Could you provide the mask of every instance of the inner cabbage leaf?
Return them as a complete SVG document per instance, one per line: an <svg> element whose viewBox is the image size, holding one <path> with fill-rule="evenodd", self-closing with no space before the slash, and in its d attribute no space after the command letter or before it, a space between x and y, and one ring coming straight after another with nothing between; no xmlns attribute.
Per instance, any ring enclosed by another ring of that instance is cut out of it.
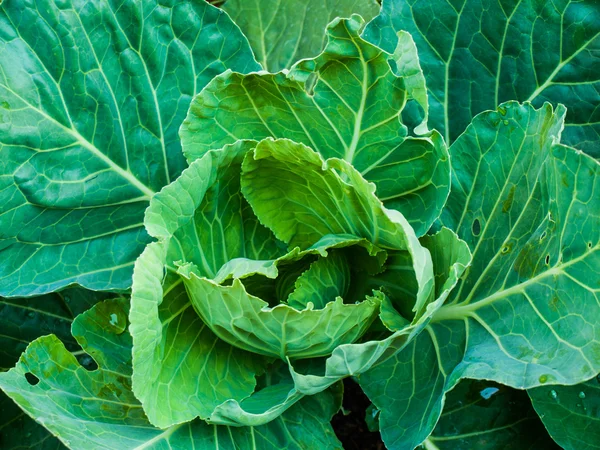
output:
<svg viewBox="0 0 600 450"><path fill-rule="evenodd" d="M151 421L163 427L199 416L217 423L254 424L267 422L307 394L319 393L343 377L363 371L394 352L422 328L440 302L435 302L433 272L430 254L419 242L407 221L399 212L386 209L374 194L376 188L347 163L336 158L324 161L319 154L304 145L285 140L268 139L260 142L240 141L195 160L180 178L154 197L145 217L148 231L160 241L149 245L135 265L130 328L133 336L133 387ZM419 312L414 325L390 332L374 341L357 342L377 317L384 295L372 289L361 298L323 297L296 308L288 303L290 293L296 293L304 272L292 266L297 263L310 265L332 253L351 261L350 273L363 272L370 277L383 270L387 249L405 253L412 270L408 274L417 285L417 295L407 298L407 309ZM256 378L274 357L289 362L293 377L279 389L255 390ZM324 371L332 363L338 372L313 379L314 374L294 370L296 359L330 357L319 364ZM304 186L286 190L291 197L266 198L278 186L289 184L293 170L301 171ZM345 364L340 367L338 351L346 352ZM288 219L275 221L272 211ZM313 209L324 201L328 210ZM288 293L279 299L277 292ZM185 398L186 408L179 407Z"/></svg>

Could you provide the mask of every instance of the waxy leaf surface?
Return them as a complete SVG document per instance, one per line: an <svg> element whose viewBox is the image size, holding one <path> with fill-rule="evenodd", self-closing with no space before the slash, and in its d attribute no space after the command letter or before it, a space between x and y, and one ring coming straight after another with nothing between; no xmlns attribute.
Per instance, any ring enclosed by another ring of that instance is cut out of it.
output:
<svg viewBox="0 0 600 450"><path fill-rule="evenodd" d="M447 394L443 412L435 429L424 445L426 450L432 450L436 448L440 450L560 450L548 435L533 408L526 393L491 382L470 380L463 380L451 391Z"/></svg>
<svg viewBox="0 0 600 450"><path fill-rule="evenodd" d="M0 6L0 153L0 240L1 259L5 262L0 270L0 296L28 296L46 293L74 284L98 290L124 290L130 287L133 262L150 240L142 224L144 211L152 195L180 174L185 165L177 132L192 98L216 75L228 69L244 72L258 69L246 39L225 13L202 1L121 0L116 2L73 0L6 0Z"/></svg>
<svg viewBox="0 0 600 450"><path fill-rule="evenodd" d="M0 445L3 450L64 450L66 447L47 430L24 413L10 398L0 391Z"/></svg>
<svg viewBox="0 0 600 450"><path fill-rule="evenodd" d="M331 20L340 17L349 17L354 13L360 14L367 22L378 14L380 8L376 0L331 0L327 1L317 0L229 0L224 3L223 8L240 28L249 41L257 60L265 70L272 72L288 69L299 60L316 56L323 48L326 36L324 31Z"/></svg>
<svg viewBox="0 0 600 450"><path fill-rule="evenodd" d="M565 450L596 450L600 448L600 375L586 382L571 386L545 386L532 389L528 391L534 407L553 439Z"/></svg>
<svg viewBox="0 0 600 450"><path fill-rule="evenodd" d="M423 235L439 215L448 194L449 184L449 160L444 142L437 132L430 133L428 137L407 137L408 129L400 120L405 103L411 94L423 99L416 80L415 51L410 51L410 42L404 41L397 56L389 54L363 40L359 35L364 23L360 17L354 15L352 19L334 21L328 28L328 42L323 52L317 58L300 61L289 72L273 74L257 73L246 75L228 72L214 79L194 100L181 130L182 144L189 162L202 156L208 151L242 139L286 138L306 145L320 153L323 159L340 158L353 165L367 180L376 184L378 196L387 208L399 210L413 226L418 236ZM406 80L396 75L389 64L397 59L398 73L406 73Z"/></svg>
<svg viewBox="0 0 600 450"><path fill-rule="evenodd" d="M217 337L194 310L180 276L176 274L175 261L193 263L198 269L200 275L212 278L230 258L245 257L262 260L277 256L279 249L276 240L256 219L240 193L241 162L246 152L257 144L243 141L216 152L212 152L193 164L174 182L154 197L146 215L146 226L152 236L165 239L148 246L136 263L133 285L130 331L133 337L133 390L141 401L151 422L162 427L190 420L198 416L208 418L216 406L230 399L241 400L253 393L256 384L255 375L267 363L264 359L231 346Z"/></svg>
<svg viewBox="0 0 600 450"><path fill-rule="evenodd" d="M430 128L440 130L449 145L465 130L474 116L483 111L494 109L501 103L511 100L528 101L539 107L546 101L567 106L566 126L563 135L563 143L579 148L596 158L600 158L600 81L598 74L600 67L600 3L595 0L565 0L548 2L533 0L383 0L382 13L368 25L364 37L389 52L394 51L398 41L397 32L406 31L411 34L417 45L421 66L426 77L430 109Z"/></svg>
<svg viewBox="0 0 600 450"><path fill-rule="evenodd" d="M556 143L562 129L563 108L553 111L548 103L539 109L511 102L500 106L497 111L480 114L467 131L451 148L453 163L453 190L440 220L469 245L473 254L472 264L444 305L434 315L426 330L405 349L372 371L361 376L361 384L375 405L382 409L380 418L382 435L390 448L411 448L421 443L431 432L440 414L445 392L453 387L461 377L488 379L518 388L530 388L549 383L573 384L591 378L600 368L600 344L597 339L600 322L600 304L598 300L597 271L600 266L600 227L599 164L585 154ZM402 373L398 378L406 382L390 384L381 381ZM424 419L418 422L411 419L416 416Z"/></svg>
<svg viewBox="0 0 600 450"><path fill-rule="evenodd" d="M114 294L88 291L80 288L71 288L59 292L31 298L0 298L0 352L0 370L6 370L12 368L28 345L34 340L43 335L52 334L59 336L69 350L77 352L81 349L72 336L70 331L72 322L77 315L85 311L101 300L115 295Z"/></svg>
<svg viewBox="0 0 600 450"><path fill-rule="evenodd" d="M307 448L338 449L339 444L328 423L336 404L335 395L329 392L300 402L282 416L268 425L259 427L233 428L207 424L198 420L164 429L154 428L148 421L140 405L131 391L131 336L126 332L128 304L124 298L102 302L76 319L73 326L73 334L85 351L97 361L99 368L91 372L82 367L55 336L45 336L32 343L14 369L0 375L0 387L30 415L46 427L70 448L112 449L167 449L171 448L234 449L240 448L289 449L301 450Z"/></svg>

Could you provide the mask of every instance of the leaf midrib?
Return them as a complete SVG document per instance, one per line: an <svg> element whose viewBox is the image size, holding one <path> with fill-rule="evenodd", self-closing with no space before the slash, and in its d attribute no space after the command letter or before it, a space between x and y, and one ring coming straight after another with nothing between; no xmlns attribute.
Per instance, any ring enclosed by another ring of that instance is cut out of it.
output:
<svg viewBox="0 0 600 450"><path fill-rule="evenodd" d="M362 122L364 114L368 92L368 68L360 45L353 41L360 55L360 60L363 71L363 75L361 87L362 89L362 94L359 109L356 114L352 140L344 156L344 160L351 164L352 164L359 141L362 133L361 132Z"/></svg>
<svg viewBox="0 0 600 450"><path fill-rule="evenodd" d="M136 178L130 171L124 169L118 165L91 143L76 130L68 127L64 125L49 115L44 111L36 107L18 94L7 85L2 86L31 109L39 114L47 120L60 128L76 140L82 146L107 165L114 171L143 193L148 202L155 192Z"/></svg>
<svg viewBox="0 0 600 450"><path fill-rule="evenodd" d="M515 294L523 293L524 289L539 282L541 280L553 275L568 275L565 269L585 259L592 253L600 248L600 242L597 246L577 257L563 264L543 272L530 279L502 290L496 292L482 299L472 303L466 304L461 303L444 305L435 313L431 320L432 324L438 322L445 320L462 320L473 314L479 309L494 303L494 302Z"/></svg>

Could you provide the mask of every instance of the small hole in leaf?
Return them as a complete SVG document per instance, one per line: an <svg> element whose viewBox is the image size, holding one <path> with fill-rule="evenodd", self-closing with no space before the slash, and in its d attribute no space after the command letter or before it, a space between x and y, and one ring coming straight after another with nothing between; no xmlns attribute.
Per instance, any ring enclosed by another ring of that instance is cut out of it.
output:
<svg viewBox="0 0 600 450"><path fill-rule="evenodd" d="M472 232L474 236L479 236L479 235L481 231L481 225L479 219L475 219L472 225Z"/></svg>
<svg viewBox="0 0 600 450"><path fill-rule="evenodd" d="M88 355L86 354L82 354L78 359L82 367L89 371L94 371L98 369L98 365L94 359Z"/></svg>
<svg viewBox="0 0 600 450"><path fill-rule="evenodd" d="M593 248L592 247L592 242L588 242L588 244L587 244L589 249Z"/></svg>
<svg viewBox="0 0 600 450"><path fill-rule="evenodd" d="M547 236L547 232L546 231L542 231L544 232L540 235L540 241L543 241L546 237Z"/></svg>
<svg viewBox="0 0 600 450"><path fill-rule="evenodd" d="M25 372L25 377L28 383L33 386L37 385L40 381L38 377L33 374L29 372L27 372L26 374Z"/></svg>
<svg viewBox="0 0 600 450"><path fill-rule="evenodd" d="M510 247L507 245L506 245L502 247L501 252L501 253L505 254L509 252L510 251Z"/></svg>
<svg viewBox="0 0 600 450"><path fill-rule="evenodd" d="M549 265L550 259L550 255L548 255L550 254L546 255L545 260L545 264L548 265Z"/></svg>

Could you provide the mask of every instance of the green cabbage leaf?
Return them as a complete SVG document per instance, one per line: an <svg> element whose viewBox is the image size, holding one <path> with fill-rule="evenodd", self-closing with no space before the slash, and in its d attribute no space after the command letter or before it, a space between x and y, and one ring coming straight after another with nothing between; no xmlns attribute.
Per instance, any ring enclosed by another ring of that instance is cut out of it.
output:
<svg viewBox="0 0 600 450"><path fill-rule="evenodd" d="M598 339L600 312L597 283L600 260L600 198L597 194L600 164L585 154L558 143L563 126L564 108L553 109L547 103L540 109L510 101L494 111L480 114L449 150L453 161L453 188L440 220L468 244L473 256L471 264L443 306L436 311L424 331L405 348L384 363L360 376L360 384L381 413L380 422L383 437L389 448L412 448L423 442L432 431L441 413L445 394L463 378L486 379L521 389L553 384L574 385L595 376L600 369L600 343ZM397 382L387 383L393 377Z"/></svg>
<svg viewBox="0 0 600 450"><path fill-rule="evenodd" d="M200 448L205 449L261 448L274 450L278 448L300 450L307 448L338 449L339 444L328 422L339 407L339 393L333 390L303 400L268 425L244 428L209 425L201 421L179 424L163 429L155 428L148 422L141 405L131 390L131 336L126 332L129 300L121 298L102 301L75 319L72 329L74 337L88 355L96 361L98 369L89 370L81 366L76 359L54 335L44 336L34 341L23 354L15 368L0 374L0 386L6 394L39 423L43 425L69 448L126 449ZM51 446L43 448L59 448L53 440ZM41 440L39 445L46 445L47 441Z"/></svg>
<svg viewBox="0 0 600 450"><path fill-rule="evenodd" d="M415 229L417 236L425 234L439 215L449 191L449 160L446 147L439 133L432 131L421 137L410 136L402 115L407 100L427 108L424 93L425 86L412 39L406 34L395 52L388 53L362 39L359 35L365 23L358 15L349 19L335 20L328 27L328 41L323 52L317 57L300 61L288 71L275 74L255 73L245 75L229 71L217 77L193 100L188 116L182 125L181 136L185 155L189 162L201 157L207 152L243 139L285 138L306 145L319 153L324 159L337 158L344 160L358 170L365 179L376 185L378 197L387 208L400 211ZM411 120L409 124L425 133L427 127Z"/></svg>
<svg viewBox="0 0 600 450"><path fill-rule="evenodd" d="M534 0L461 0L457 1L435 0L383 0L381 14L368 25L364 35L365 39L388 51L394 51L398 42L397 32L409 32L415 41L426 80L431 111L429 125L442 133L447 143L451 143L463 133L475 115L487 110L494 110L500 104L509 100L528 101L539 107L545 102L565 104L567 111L562 142L586 152L596 158L600 158L600 80L598 76L600 61L598 50L600 43L600 3L595 0L568 0L557 2L546 2Z"/></svg>
<svg viewBox="0 0 600 450"><path fill-rule="evenodd" d="M188 0L157 3L153 0L100 1L6 0L0 6L0 219L0 252L3 263L0 267L0 296L31 296L52 292L74 284L97 290L125 291L130 287L134 262L150 239L143 226L143 215L150 198L179 175L185 166L178 132L191 100L212 78L228 69L245 72L259 69L245 37L225 13L202 1Z"/></svg>

